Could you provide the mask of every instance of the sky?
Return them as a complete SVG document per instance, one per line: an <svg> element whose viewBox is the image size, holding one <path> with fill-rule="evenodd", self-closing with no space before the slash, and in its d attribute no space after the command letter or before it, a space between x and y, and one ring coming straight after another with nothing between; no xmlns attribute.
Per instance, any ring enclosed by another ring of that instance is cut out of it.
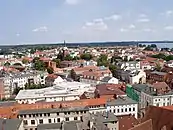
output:
<svg viewBox="0 0 173 130"><path fill-rule="evenodd" d="M64 39L68 42L87 42L110 41L117 41L140 40L173 40L173 0L0 0L0 45L24 44L47 43L53 43L62 42Z"/></svg>

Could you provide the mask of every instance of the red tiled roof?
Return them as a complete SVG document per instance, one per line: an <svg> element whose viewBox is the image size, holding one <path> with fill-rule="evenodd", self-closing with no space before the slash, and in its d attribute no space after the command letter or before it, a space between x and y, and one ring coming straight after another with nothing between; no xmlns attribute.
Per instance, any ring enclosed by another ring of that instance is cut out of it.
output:
<svg viewBox="0 0 173 130"><path fill-rule="evenodd" d="M125 91L124 93L121 89L120 91L120 86L123 86L119 84L99 84L101 85L97 85L96 88L96 94L97 92L100 96L107 95L115 95L113 94L120 95L125 95Z"/></svg>
<svg viewBox="0 0 173 130"><path fill-rule="evenodd" d="M138 124L139 123L137 119L132 115L124 115L122 116L117 116L119 123L119 130L127 130L133 127L133 126Z"/></svg>

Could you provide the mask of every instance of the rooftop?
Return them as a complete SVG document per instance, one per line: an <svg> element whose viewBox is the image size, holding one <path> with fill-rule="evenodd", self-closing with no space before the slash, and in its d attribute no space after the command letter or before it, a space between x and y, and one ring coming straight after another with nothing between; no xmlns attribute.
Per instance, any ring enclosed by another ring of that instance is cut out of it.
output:
<svg viewBox="0 0 173 130"><path fill-rule="evenodd" d="M19 111L19 115L28 114L34 114L45 113L49 113L64 112L70 112L83 111L87 111L90 109L87 107L68 107L66 108L49 109L39 109L27 110L23 110Z"/></svg>
<svg viewBox="0 0 173 130"><path fill-rule="evenodd" d="M117 99L112 100L107 102L107 105L110 106L115 105L113 106L118 105L125 105L132 104L136 104L138 103L127 96L123 96L123 97L118 96Z"/></svg>
<svg viewBox="0 0 173 130"><path fill-rule="evenodd" d="M0 128L3 130L18 130L18 129L20 126L22 122L21 120L17 119L4 119L0 118L0 124L4 124L2 125L4 126L0 125Z"/></svg>

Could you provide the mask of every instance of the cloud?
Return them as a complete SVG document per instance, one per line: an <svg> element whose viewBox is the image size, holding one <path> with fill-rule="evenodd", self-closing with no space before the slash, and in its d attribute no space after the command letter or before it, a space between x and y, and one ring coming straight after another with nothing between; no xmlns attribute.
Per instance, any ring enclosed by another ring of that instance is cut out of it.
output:
<svg viewBox="0 0 173 130"><path fill-rule="evenodd" d="M106 20L115 20L116 21L121 19L123 17L121 15L115 14L114 15L107 17L103 18Z"/></svg>
<svg viewBox="0 0 173 130"><path fill-rule="evenodd" d="M83 25L82 29L87 29L98 30L103 31L108 29L108 27L106 23L104 23L103 19L95 19L91 22L86 22L84 26Z"/></svg>
<svg viewBox="0 0 173 130"><path fill-rule="evenodd" d="M121 27L120 32L128 32L128 29L122 28Z"/></svg>
<svg viewBox="0 0 173 130"><path fill-rule="evenodd" d="M41 26L43 27L36 28L31 31L35 32L47 32L48 30L49 29L45 26Z"/></svg>
<svg viewBox="0 0 173 130"><path fill-rule="evenodd" d="M139 17L144 18L148 16L145 14L140 14Z"/></svg>
<svg viewBox="0 0 173 130"><path fill-rule="evenodd" d="M150 19L146 18L140 18L142 19L138 19L137 22L144 22L142 23L146 22L150 22Z"/></svg>
<svg viewBox="0 0 173 130"><path fill-rule="evenodd" d="M65 0L65 3L71 5L75 5L79 3L79 0Z"/></svg>
<svg viewBox="0 0 173 130"><path fill-rule="evenodd" d="M148 32L155 32L155 30L148 28L146 28L141 31Z"/></svg>
<svg viewBox="0 0 173 130"><path fill-rule="evenodd" d="M20 33L16 33L16 36L19 37L20 35Z"/></svg>
<svg viewBox="0 0 173 130"><path fill-rule="evenodd" d="M173 30L173 26L167 26L163 28L165 29L163 30Z"/></svg>
<svg viewBox="0 0 173 130"><path fill-rule="evenodd" d="M130 26L129 24L129 29L135 29L137 27L133 24L131 24Z"/></svg>

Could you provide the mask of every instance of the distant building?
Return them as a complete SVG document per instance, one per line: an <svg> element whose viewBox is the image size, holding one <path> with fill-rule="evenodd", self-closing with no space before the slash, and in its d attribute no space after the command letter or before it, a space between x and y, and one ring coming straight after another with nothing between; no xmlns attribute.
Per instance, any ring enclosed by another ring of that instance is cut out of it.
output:
<svg viewBox="0 0 173 130"><path fill-rule="evenodd" d="M99 68L95 70L96 69L91 69L87 71L84 71L82 74L81 79L80 77L80 82L88 83L93 85L94 86L101 83L104 78L110 76L108 77L112 77L112 75L111 71L107 68L103 66L102 68L102 66L100 67Z"/></svg>
<svg viewBox="0 0 173 130"><path fill-rule="evenodd" d="M117 78L108 76L106 77L104 77L100 82L100 84L107 84L105 83L114 84L118 84L119 82Z"/></svg>

